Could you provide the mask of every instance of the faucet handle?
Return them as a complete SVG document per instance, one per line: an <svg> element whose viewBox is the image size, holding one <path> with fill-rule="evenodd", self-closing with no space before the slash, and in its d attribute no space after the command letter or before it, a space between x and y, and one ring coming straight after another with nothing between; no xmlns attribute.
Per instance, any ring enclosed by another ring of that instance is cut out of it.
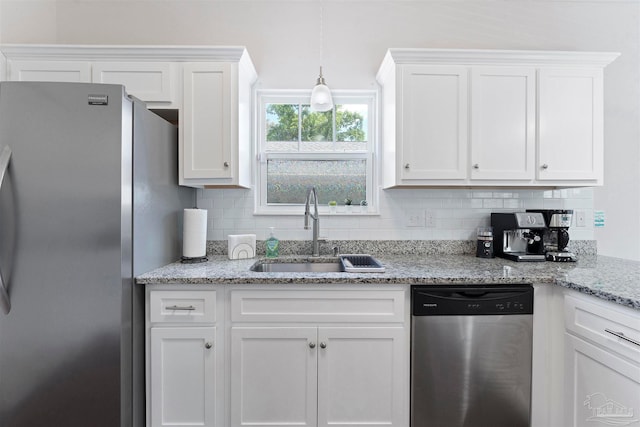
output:
<svg viewBox="0 0 640 427"><path fill-rule="evenodd" d="M332 247L333 253L333 255L334 257L339 255L340 249L340 247L336 245Z"/></svg>

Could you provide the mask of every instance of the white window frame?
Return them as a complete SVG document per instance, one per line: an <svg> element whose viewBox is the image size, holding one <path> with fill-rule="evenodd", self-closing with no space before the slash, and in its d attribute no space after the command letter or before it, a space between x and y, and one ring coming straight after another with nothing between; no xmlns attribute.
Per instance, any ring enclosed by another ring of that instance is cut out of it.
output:
<svg viewBox="0 0 640 427"><path fill-rule="evenodd" d="M304 205L286 204L271 205L267 204L267 159L324 160L357 160L361 159L366 161L366 189L368 205L366 209L361 209L358 201L354 201L354 206L352 212L347 212L341 200L335 212L325 205L318 205L320 215L378 215L378 197L376 154L378 143L378 96L377 91L332 91L334 104L365 103L369 105L366 150L338 152L334 151L320 152L287 152L277 153L265 151L266 137L266 105L273 103L296 104L308 105L311 91L279 90L257 90L256 95L256 143L255 192L254 215L299 215L304 213Z"/></svg>

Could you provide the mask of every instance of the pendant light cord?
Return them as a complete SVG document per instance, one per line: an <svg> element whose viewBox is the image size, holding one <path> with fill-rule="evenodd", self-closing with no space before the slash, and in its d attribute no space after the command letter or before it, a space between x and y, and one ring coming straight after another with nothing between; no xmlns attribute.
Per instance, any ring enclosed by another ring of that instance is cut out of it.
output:
<svg viewBox="0 0 640 427"><path fill-rule="evenodd" d="M319 51L320 67L322 67L323 61L323 0L319 0L320 6L320 44ZM320 73L322 73L322 69L321 68Z"/></svg>

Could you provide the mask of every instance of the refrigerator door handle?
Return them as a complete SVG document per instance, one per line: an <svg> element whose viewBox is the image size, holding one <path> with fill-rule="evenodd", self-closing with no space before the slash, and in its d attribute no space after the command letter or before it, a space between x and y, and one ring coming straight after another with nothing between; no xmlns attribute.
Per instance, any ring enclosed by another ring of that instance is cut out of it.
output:
<svg viewBox="0 0 640 427"><path fill-rule="evenodd" d="M8 146L4 146L0 154L0 188L1 190L5 175L11 159L12 151ZM11 309L11 304L10 300L4 281L3 276L0 270L0 307L5 314L9 313Z"/></svg>

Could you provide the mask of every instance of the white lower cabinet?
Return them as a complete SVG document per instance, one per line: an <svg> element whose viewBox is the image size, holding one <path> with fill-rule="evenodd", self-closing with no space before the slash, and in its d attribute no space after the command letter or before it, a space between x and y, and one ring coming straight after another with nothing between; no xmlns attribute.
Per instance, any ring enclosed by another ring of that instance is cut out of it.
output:
<svg viewBox="0 0 640 427"><path fill-rule="evenodd" d="M245 328L235 326L231 331L231 425L273 426L284 425L316 426L317 375L317 336L316 328L266 327Z"/></svg>
<svg viewBox="0 0 640 427"><path fill-rule="evenodd" d="M305 288L280 288L232 289L228 295L231 325L230 373L231 427L259 426L373 426L408 427L409 359L407 297L406 288L393 289L341 287L330 289L313 286Z"/></svg>
<svg viewBox="0 0 640 427"><path fill-rule="evenodd" d="M566 294L565 299L565 414L564 427L581 427L607 425L640 426L640 314L636 310L626 309L598 299Z"/></svg>
<svg viewBox="0 0 640 427"><path fill-rule="evenodd" d="M272 284L268 286L231 287L175 285L152 285L146 289L147 401L147 427L186 426L244 426L261 427L294 426L409 427L409 306L407 286L362 286L284 285Z"/></svg>
<svg viewBox="0 0 640 427"><path fill-rule="evenodd" d="M231 426L281 426L290 425L313 426L369 426L378 425L399 426L402 422L402 406L406 383L403 379L403 352L404 327L304 327L233 327L231 333Z"/></svg>
<svg viewBox="0 0 640 427"><path fill-rule="evenodd" d="M325 327L318 330L319 349L317 353L318 359L318 426L398 426L402 425L402 398L405 394L404 387L409 384L403 380L403 359L406 354L403 350L404 342L404 327L343 327L339 328Z"/></svg>
<svg viewBox="0 0 640 427"><path fill-rule="evenodd" d="M569 334L566 334L566 376L567 406L565 410L566 419L565 426L570 427L585 427L597 425L613 425L640 426L640 365L632 363L614 354Z"/></svg>
<svg viewBox="0 0 640 427"><path fill-rule="evenodd" d="M153 327L150 331L150 375L151 391L150 395L151 413L150 425L154 427L177 426L196 426L211 427L215 426L215 405L210 403L217 401L215 386L218 379L216 373L216 327Z"/></svg>
<svg viewBox="0 0 640 427"><path fill-rule="evenodd" d="M194 426L207 427L224 426L224 336L219 313L223 307L217 290L204 290L168 289L155 285L153 289L147 288L146 303L146 359L147 427L169 427Z"/></svg>

